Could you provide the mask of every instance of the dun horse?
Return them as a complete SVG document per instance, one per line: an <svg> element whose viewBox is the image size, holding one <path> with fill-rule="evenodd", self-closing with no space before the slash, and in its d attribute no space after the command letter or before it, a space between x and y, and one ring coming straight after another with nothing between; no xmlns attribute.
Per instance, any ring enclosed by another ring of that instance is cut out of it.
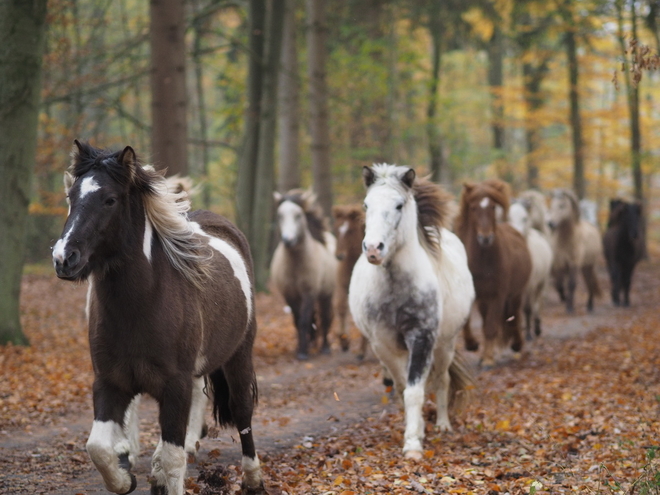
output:
<svg viewBox="0 0 660 495"><path fill-rule="evenodd" d="M592 312L594 297L600 295L600 290L595 271L595 265L602 251L601 238L597 228L587 221L581 218L579 203L576 196L570 189L557 189L553 191L549 215L549 224L552 230L551 241L554 257L552 274L555 280L555 285L561 299L565 302L567 312L572 312L574 308L574 295L577 282L577 273L580 269L588 290L587 310Z"/></svg>
<svg viewBox="0 0 660 495"><path fill-rule="evenodd" d="M545 197L541 192L531 189L521 193L516 201L519 202L525 207L528 213L530 222L530 227L539 231L549 240L550 232L548 224L548 210Z"/></svg>
<svg viewBox="0 0 660 495"><path fill-rule="evenodd" d="M526 239L531 258L532 268L528 284L523 297L523 307L526 319L525 326L527 340L532 340L532 333L531 328L533 323L535 336L541 335L541 311L543 303L545 288L549 279L552 266L553 254L549 242L543 234L531 226L531 218L525 206L520 202L513 202L509 209L509 222Z"/></svg>
<svg viewBox="0 0 660 495"><path fill-rule="evenodd" d="M363 244L364 255L359 258L354 268L349 291L350 310L357 325L370 342L374 352L393 379L395 388L404 405L406 421L403 452L406 457L421 459L425 427L422 412L426 390L435 394L437 409L436 426L442 430L452 430L448 415L448 406L456 391L465 389L471 382L470 374L455 351L456 338L469 313L474 297L474 290L464 248L459 239L447 229L450 204L448 196L436 185L424 180L416 180L414 169L379 163L372 168L364 167L363 176L367 191L364 203L366 211L366 229Z"/></svg>
<svg viewBox="0 0 660 495"><path fill-rule="evenodd" d="M244 492L265 494L251 430L251 417L258 393L252 360L252 347L256 331L252 265L249 248L241 232L224 218L203 210L188 214L189 205L184 193L176 194L168 191L165 179L151 168L141 166L131 146L114 153L76 142L71 166L64 179L70 210L62 234L52 252L57 277L70 281L89 281L88 308L90 348L95 378L93 388L94 420L86 450L102 476L107 490L124 495L136 489L136 477L130 472L138 455L136 397L147 392L159 403L161 438L152 458L152 493L183 495L187 453L193 455L204 424L205 382L213 393L214 415L219 424L237 426L243 452Z"/></svg>
<svg viewBox="0 0 660 495"><path fill-rule="evenodd" d="M337 205L333 207L334 231L337 241L335 254L338 261L335 294L335 312L339 321L339 336L341 347L345 352L350 348L350 340L346 333L348 309L348 292L352 272L355 264L362 253L362 241L364 237L365 226L364 213L361 206L355 205ZM358 359L364 359L369 341L363 336L361 341Z"/></svg>
<svg viewBox="0 0 660 495"><path fill-rule="evenodd" d="M643 258L645 245L644 224L641 205L637 202L630 203L620 199L612 199L610 203L610 209L608 227L603 237L603 246L611 282L611 294L613 305L630 306L629 294L635 265ZM623 291L623 301L621 302L620 295Z"/></svg>
<svg viewBox="0 0 660 495"><path fill-rule="evenodd" d="M274 253L270 267L272 281L276 289L280 292L291 309L298 336L297 359L306 360L309 356L309 344L315 340L315 318L318 313L322 339L321 353L329 354L328 331L333 319L333 296L336 275L335 238L328 230L320 208L313 193L295 189L283 195L276 192L274 196L277 203L277 218L281 239Z"/></svg>
<svg viewBox="0 0 660 495"><path fill-rule="evenodd" d="M491 179L478 184L464 184L457 224L457 232L466 247L469 265L474 281L477 305L483 321L484 347L481 362L483 366L493 366L495 362L495 345L499 337L503 341L511 341L511 348L516 352L521 350L523 343L521 332L521 309L523 297L531 272L531 260L525 239L508 223L498 223L497 218L507 219L509 204L509 189L507 184L497 179ZM472 334L469 319L464 326L465 345L468 350L478 350L479 343Z"/></svg>

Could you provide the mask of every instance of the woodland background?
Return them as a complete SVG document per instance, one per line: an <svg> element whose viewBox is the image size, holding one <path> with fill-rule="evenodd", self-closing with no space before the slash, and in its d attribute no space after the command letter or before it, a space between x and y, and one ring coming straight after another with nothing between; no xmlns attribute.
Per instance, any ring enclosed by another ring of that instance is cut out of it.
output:
<svg viewBox="0 0 660 495"><path fill-rule="evenodd" d="M191 176L199 187L193 206L207 208L234 219L252 242L259 286L264 289L273 234L271 191L313 186L327 213L331 204L361 201L360 166L382 161L411 165L421 173L430 173L457 194L463 181L498 176L510 182L516 192L529 188L573 187L580 196L596 200L604 224L608 199L621 194L651 199L660 151L659 121L660 76L654 71L658 58L660 1L654 0L249 0L170 0L150 3L131 0L48 0L46 12L36 158L31 185L25 257L28 262L48 260L67 213L61 179L74 139L88 140L96 146L117 149L131 144L147 163ZM153 76L160 57L179 58L172 73L182 75L177 87L161 94ZM169 25L181 30L180 54L150 37L150 27ZM156 128L169 126L170 142L159 144ZM159 110L159 99L173 102L169 109ZM657 213L650 202L646 205L652 222ZM649 230L650 243L658 236L653 228Z"/></svg>

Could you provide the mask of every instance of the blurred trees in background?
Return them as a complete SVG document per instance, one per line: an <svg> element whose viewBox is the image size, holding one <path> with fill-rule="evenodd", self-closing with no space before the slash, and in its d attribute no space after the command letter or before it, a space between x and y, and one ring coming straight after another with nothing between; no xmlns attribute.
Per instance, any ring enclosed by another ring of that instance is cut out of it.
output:
<svg viewBox="0 0 660 495"><path fill-rule="evenodd" d="M656 122L660 118L658 73L648 72L633 92L625 83L634 68L629 45L635 29L638 42L657 50L658 8L654 0L301 0L286 0L291 12L284 17L284 3L273 0L185 0L183 12L186 54L188 172L201 187L194 206L206 207L232 218L268 254L272 188L315 187L325 203L359 201L363 193L360 178L361 165L382 161L412 165L457 192L461 181L497 175L511 182L514 190L573 186L602 206L615 194L647 194L657 167L660 144ZM156 118L151 109L149 6L136 0L50 0L35 181L30 208L29 259L44 258L60 231L64 209L61 179L73 138L81 138L103 147L133 146L147 162L152 161L151 136ZM281 67L272 74L274 54L268 51L274 10L282 10ZM279 80L280 88L271 108L263 108L264 86ZM262 134L264 122L272 122L279 105L279 139L274 126ZM638 125L632 126L631 99L636 91ZM612 79L616 71L624 83L618 92ZM316 77L324 74L325 89L319 89ZM326 131L317 119L326 112ZM326 95L325 110L315 94ZM325 69L315 67L321 52ZM625 59L631 68L620 72ZM315 12L325 13L315 23Z"/></svg>

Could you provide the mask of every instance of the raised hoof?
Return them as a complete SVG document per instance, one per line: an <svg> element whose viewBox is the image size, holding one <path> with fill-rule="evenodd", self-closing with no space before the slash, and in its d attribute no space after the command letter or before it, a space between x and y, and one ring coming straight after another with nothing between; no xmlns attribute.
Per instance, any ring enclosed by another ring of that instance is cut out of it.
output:
<svg viewBox="0 0 660 495"><path fill-rule="evenodd" d="M411 450L406 452L405 451L404 458L418 461L423 459L423 453L420 451L415 450Z"/></svg>
<svg viewBox="0 0 660 495"><path fill-rule="evenodd" d="M305 361L309 359L309 357L308 353L304 352L299 352L296 354L296 358L301 361Z"/></svg>
<svg viewBox="0 0 660 495"><path fill-rule="evenodd" d="M340 344L342 351L346 352L349 350L350 346L350 342L347 336L345 335L341 335L340 338Z"/></svg>
<svg viewBox="0 0 660 495"><path fill-rule="evenodd" d="M263 481L261 481L259 486L255 488L250 488L246 486L244 482L243 483L241 487L241 494L244 495L268 495L268 493L265 488Z"/></svg>
<svg viewBox="0 0 660 495"><path fill-rule="evenodd" d="M465 343L465 347L467 351L474 352L478 351L479 347L479 343L475 341L466 341Z"/></svg>

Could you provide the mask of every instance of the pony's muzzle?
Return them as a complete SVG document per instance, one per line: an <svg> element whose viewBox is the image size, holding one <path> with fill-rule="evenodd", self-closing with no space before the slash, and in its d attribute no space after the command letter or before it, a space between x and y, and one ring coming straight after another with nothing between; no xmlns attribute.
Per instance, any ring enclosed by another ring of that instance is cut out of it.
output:
<svg viewBox="0 0 660 495"><path fill-rule="evenodd" d="M336 253L336 259L339 261L343 261L345 257L345 254L343 253Z"/></svg>
<svg viewBox="0 0 660 495"><path fill-rule="evenodd" d="M366 256L368 261L373 264L378 265L382 263L383 259L383 251L385 247L383 243L381 242L376 246L372 244L368 244L363 241L363 251Z"/></svg>
<svg viewBox="0 0 660 495"><path fill-rule="evenodd" d="M66 278L70 277L77 272L81 257L80 255L80 251L76 249L72 249L66 256L58 254L53 256L53 261L57 276L61 278Z"/></svg>
<svg viewBox="0 0 660 495"><path fill-rule="evenodd" d="M486 234L488 235L479 234L478 232L477 237L477 242L482 246L490 246L493 244L494 240L494 233Z"/></svg>

